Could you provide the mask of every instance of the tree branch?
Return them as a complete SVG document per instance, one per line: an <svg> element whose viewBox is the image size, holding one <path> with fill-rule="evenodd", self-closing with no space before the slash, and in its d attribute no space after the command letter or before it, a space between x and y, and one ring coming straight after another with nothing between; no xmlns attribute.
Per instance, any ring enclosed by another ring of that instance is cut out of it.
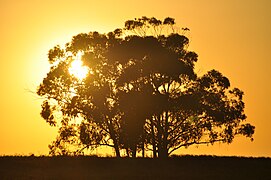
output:
<svg viewBox="0 0 271 180"><path fill-rule="evenodd" d="M210 141L198 142L194 141L189 143L182 144L176 147L171 150L170 150L168 154L170 155L171 153L184 146L189 146L195 144L199 145L202 144L208 144L217 142L221 142L225 140L223 139L219 139L215 140L211 142Z"/></svg>

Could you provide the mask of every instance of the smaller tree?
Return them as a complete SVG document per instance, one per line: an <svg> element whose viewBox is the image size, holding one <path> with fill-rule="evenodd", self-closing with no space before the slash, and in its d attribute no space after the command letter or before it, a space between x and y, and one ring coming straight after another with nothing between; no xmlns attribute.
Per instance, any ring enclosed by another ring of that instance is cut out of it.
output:
<svg viewBox="0 0 271 180"><path fill-rule="evenodd" d="M60 125L59 134L56 140L49 146L51 150L51 154L68 154L81 152L86 148L95 148L103 145L115 148L116 157L120 157L119 132L120 117L119 112L115 106L116 100L116 95L114 81L115 76L118 74L117 67L110 63L105 57L108 47L112 46L119 41L120 30L116 30L106 35L93 32L86 34L79 34L73 37L72 41L66 44L66 49L61 49L58 45L50 50L48 56L51 66L50 71L44 79L38 89L37 94L41 96L45 99L42 109L41 116L52 126ZM82 79L78 79L69 72L72 63L80 53L82 55L81 59L88 68L88 73L86 77Z"/></svg>

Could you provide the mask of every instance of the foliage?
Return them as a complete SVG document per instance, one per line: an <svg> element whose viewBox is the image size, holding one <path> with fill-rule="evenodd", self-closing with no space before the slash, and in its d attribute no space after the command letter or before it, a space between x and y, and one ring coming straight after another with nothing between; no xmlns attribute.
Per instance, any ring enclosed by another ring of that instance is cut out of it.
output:
<svg viewBox="0 0 271 180"><path fill-rule="evenodd" d="M243 92L237 88L230 88L230 81L217 70L211 70L199 78L194 71L198 56L195 52L188 50L189 40L186 36L177 32L174 19L168 17L162 21L155 18L144 17L125 21L125 28L116 30L107 34L101 34L97 32L83 33L76 35L63 49L57 46L50 50L48 56L51 67L50 71L39 86L37 94L44 98L41 115L50 125L59 127L59 134L56 140L49 146L52 154L82 153L85 148L95 148L103 145L113 147L117 157L121 157L121 149L127 150L125 154L135 156L137 152L141 151L143 157L146 150L151 150L154 157L167 157L177 149L195 144L212 144L216 142L231 143L236 135L243 135L252 139L255 127L245 122L246 118L244 111ZM89 71L87 77L81 80L69 73L69 67L78 54L82 54L82 61ZM185 32L189 28L182 28Z"/></svg>

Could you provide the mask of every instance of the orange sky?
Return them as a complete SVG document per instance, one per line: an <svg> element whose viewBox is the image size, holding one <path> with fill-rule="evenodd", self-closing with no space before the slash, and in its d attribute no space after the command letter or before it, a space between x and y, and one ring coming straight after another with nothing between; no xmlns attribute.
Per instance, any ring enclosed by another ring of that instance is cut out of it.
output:
<svg viewBox="0 0 271 180"><path fill-rule="evenodd" d="M256 131L253 142L241 137L235 139L234 143L227 145L220 144L213 146L190 147L186 149L179 149L178 154L200 154L258 156L271 156L271 119L269 115L271 98L271 86L270 82L271 72L271 61L269 53L271 52L271 0L166 0L158 0L154 1L148 0L129 1L125 0L99 0L95 1L91 0L23 0L0 0L0 155L29 154L34 153L38 155L48 153L47 145L53 140L56 134L56 129L49 127L40 116L41 102L35 94L28 91L34 91L48 71L47 54L48 50L58 44L62 45L71 40L72 36L82 32L96 31L107 32L123 26L125 20L143 16L154 16L158 18L163 18L169 16L175 18L179 26L190 28L189 38L191 39L190 50L196 51L199 55L199 61L196 69L201 74L213 68L217 69L230 79L232 85L242 89L245 93L246 112L249 122L256 126Z"/></svg>

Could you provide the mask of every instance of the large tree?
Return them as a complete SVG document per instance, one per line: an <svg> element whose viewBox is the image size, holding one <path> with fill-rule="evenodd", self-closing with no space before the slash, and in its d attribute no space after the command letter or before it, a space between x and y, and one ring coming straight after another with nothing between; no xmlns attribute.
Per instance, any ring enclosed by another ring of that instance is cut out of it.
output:
<svg viewBox="0 0 271 180"><path fill-rule="evenodd" d="M93 148L105 145L115 148L116 156L120 157L120 149L126 149L127 154L135 157L137 151L142 151L143 157L146 150L151 150L154 157L166 157L176 150L182 147L187 147L194 144L212 144L216 142L231 143L234 137L239 134L252 138L255 127L245 122L246 118L244 111L243 92L236 88L230 88L230 81L218 71L212 70L200 77L195 74L194 70L198 57L196 53L188 50L189 39L184 35L188 28L179 29L175 27L175 20L171 18L166 18L162 21L155 18L142 17L137 19L125 21L125 28L116 30L107 34L102 34L95 32L74 36L71 42L66 44L66 48L61 49L58 45L50 50L48 55L51 66L50 71L39 87L37 94L45 98L42 108L41 116L51 125L55 126L59 120L59 135L50 147L52 154L66 154L71 149L81 152L85 148ZM83 79L73 76L69 71L71 65L78 54L82 54L83 64L88 67L88 75Z"/></svg>

